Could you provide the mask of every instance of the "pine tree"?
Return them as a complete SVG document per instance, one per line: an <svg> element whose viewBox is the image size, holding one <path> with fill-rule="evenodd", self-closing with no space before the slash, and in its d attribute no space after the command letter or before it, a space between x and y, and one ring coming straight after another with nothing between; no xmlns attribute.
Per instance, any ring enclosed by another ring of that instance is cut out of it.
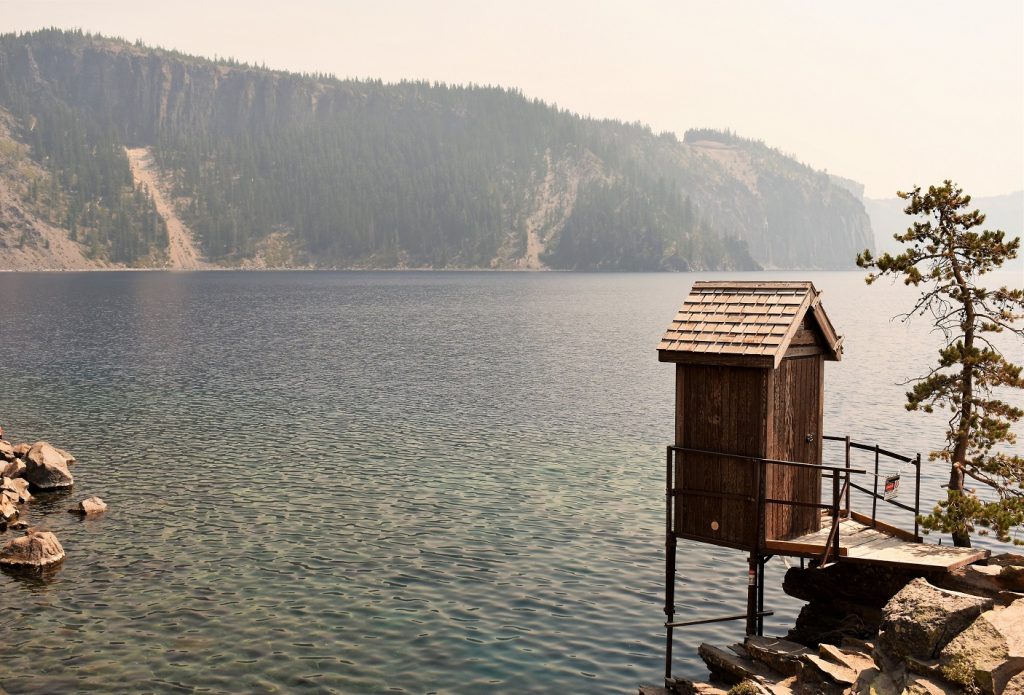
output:
<svg viewBox="0 0 1024 695"><path fill-rule="evenodd" d="M993 531L1001 541L1023 542L1010 533L1024 525L1024 457L1004 450L1017 441L1011 425L1024 417L1024 411L998 398L997 389L1024 388L1021 366L1010 362L990 339L992 334L1005 333L1024 339L1024 327L1014 325L1024 317L1024 290L1004 287L991 291L977 284L981 276L1017 257L1021 239L1006 240L1004 231L971 231L983 224L986 216L978 210L968 210L971 198L948 179L940 186L931 186L925 194L920 187L897 194L909 203L905 214L925 217L894 238L910 246L902 253L874 259L867 249L857 257L858 267L876 269L865 278L869 285L882 276L902 277L906 284L924 288L914 307L900 318L928 314L945 338L936 366L915 382L907 395L906 409L931 413L936 407L950 412L944 447L931 453L930 458L947 462L951 468L946 497L922 521L925 528L951 533L956 546L971 546L970 533ZM967 478L988 488L991 494L981 496L964 484Z"/></svg>

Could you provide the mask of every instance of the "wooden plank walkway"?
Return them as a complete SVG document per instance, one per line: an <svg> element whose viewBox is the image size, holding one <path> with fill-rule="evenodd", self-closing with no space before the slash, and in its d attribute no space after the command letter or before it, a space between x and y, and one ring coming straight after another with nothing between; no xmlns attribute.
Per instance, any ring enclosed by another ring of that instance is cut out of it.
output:
<svg viewBox="0 0 1024 695"><path fill-rule="evenodd" d="M958 568L989 557L989 551L972 548L960 548L922 543L912 539L911 534L882 526L874 528L867 524L854 519L843 519L839 525L840 553L839 561L907 567L920 567L950 570ZM831 526L831 518L823 518L823 529L786 541L766 540L766 549L774 554L810 557L819 557L823 554Z"/></svg>

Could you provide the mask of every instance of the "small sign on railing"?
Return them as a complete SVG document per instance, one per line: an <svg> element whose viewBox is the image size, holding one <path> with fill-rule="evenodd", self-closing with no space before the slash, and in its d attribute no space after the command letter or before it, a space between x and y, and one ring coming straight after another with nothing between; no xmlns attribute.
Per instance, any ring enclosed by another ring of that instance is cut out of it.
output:
<svg viewBox="0 0 1024 695"><path fill-rule="evenodd" d="M893 499L898 496L900 480L900 474L896 474L885 477L883 500L887 500Z"/></svg>

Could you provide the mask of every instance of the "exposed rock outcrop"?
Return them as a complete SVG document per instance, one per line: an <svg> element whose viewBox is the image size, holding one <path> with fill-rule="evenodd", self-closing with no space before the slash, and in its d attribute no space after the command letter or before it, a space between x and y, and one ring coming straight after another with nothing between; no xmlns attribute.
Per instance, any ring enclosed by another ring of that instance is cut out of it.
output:
<svg viewBox="0 0 1024 695"><path fill-rule="evenodd" d="M939 655L942 673L948 679L969 689L977 688L989 695L997 695L1003 692L1010 679L1024 670L1024 600L1019 600L1007 607L1001 607L987 611L980 616L965 630L947 644Z"/></svg>
<svg viewBox="0 0 1024 695"><path fill-rule="evenodd" d="M915 657L921 659L937 658L941 650L983 612L992 608L993 600L935 587L921 577L910 582L886 604L878 638L878 645L897 657Z"/></svg>
<svg viewBox="0 0 1024 695"><path fill-rule="evenodd" d="M1024 570L1024 556L1006 554L989 559L989 566L932 576L969 587L979 580L981 596L939 587L919 576L896 588L898 571L887 577L872 568L848 566L840 572L816 570L793 581L787 575L787 587L813 599L834 591L839 606L854 604L858 598L870 606L891 593L880 610L879 631L868 641L841 637L836 644L802 645L772 637L747 637L744 643L723 649L702 643L699 652L714 679L732 686L731 695L766 693L773 695L956 695L1024 695L1024 599L1012 600L1014 593L1005 587L1014 586L1019 570ZM676 679L664 693L720 695L726 686ZM814 587L815 576L821 578L821 586Z"/></svg>

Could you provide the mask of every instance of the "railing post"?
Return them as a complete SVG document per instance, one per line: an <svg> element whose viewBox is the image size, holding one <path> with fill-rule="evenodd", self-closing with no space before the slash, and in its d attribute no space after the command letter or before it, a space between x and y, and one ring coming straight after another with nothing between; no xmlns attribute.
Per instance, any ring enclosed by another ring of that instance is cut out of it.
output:
<svg viewBox="0 0 1024 695"><path fill-rule="evenodd" d="M833 545L833 552L836 563L839 561L841 549L841 543L840 539L841 533L841 519L837 518L834 523L836 524ZM847 496L847 501L849 498L849 473L846 473L845 489ZM836 507L838 510L838 500L837 498Z"/></svg>
<svg viewBox="0 0 1024 695"><path fill-rule="evenodd" d="M877 442L874 448L875 452L874 469L874 479L872 503L872 513L871 517L873 526L876 519L877 501L878 476L879 474L879 446Z"/></svg>
<svg viewBox="0 0 1024 695"><path fill-rule="evenodd" d="M921 456L918 452L915 459L916 476L915 485L915 496L914 529L914 535L916 539L919 535L919 524L920 502L920 490L921 468Z"/></svg>
<svg viewBox="0 0 1024 695"><path fill-rule="evenodd" d="M761 536L764 531L766 462L757 458L757 468L754 536L748 560L748 586L746 635L759 635L758 628L760 622L758 597L759 593L759 573L758 568L760 560Z"/></svg>
<svg viewBox="0 0 1024 695"><path fill-rule="evenodd" d="M675 568L676 552L676 540L673 528L673 487L674 483L673 478L673 449L670 445L667 449L666 462L666 488L665 541L666 562L665 569L665 601L664 610L666 617L666 641L665 674L666 686L671 678L673 635L674 601Z"/></svg>
<svg viewBox="0 0 1024 695"><path fill-rule="evenodd" d="M847 470L846 477L848 483L850 478L849 470L851 467L851 440L849 435L845 435L845 466ZM845 509L849 518L850 506L850 489L847 485L845 499Z"/></svg>

